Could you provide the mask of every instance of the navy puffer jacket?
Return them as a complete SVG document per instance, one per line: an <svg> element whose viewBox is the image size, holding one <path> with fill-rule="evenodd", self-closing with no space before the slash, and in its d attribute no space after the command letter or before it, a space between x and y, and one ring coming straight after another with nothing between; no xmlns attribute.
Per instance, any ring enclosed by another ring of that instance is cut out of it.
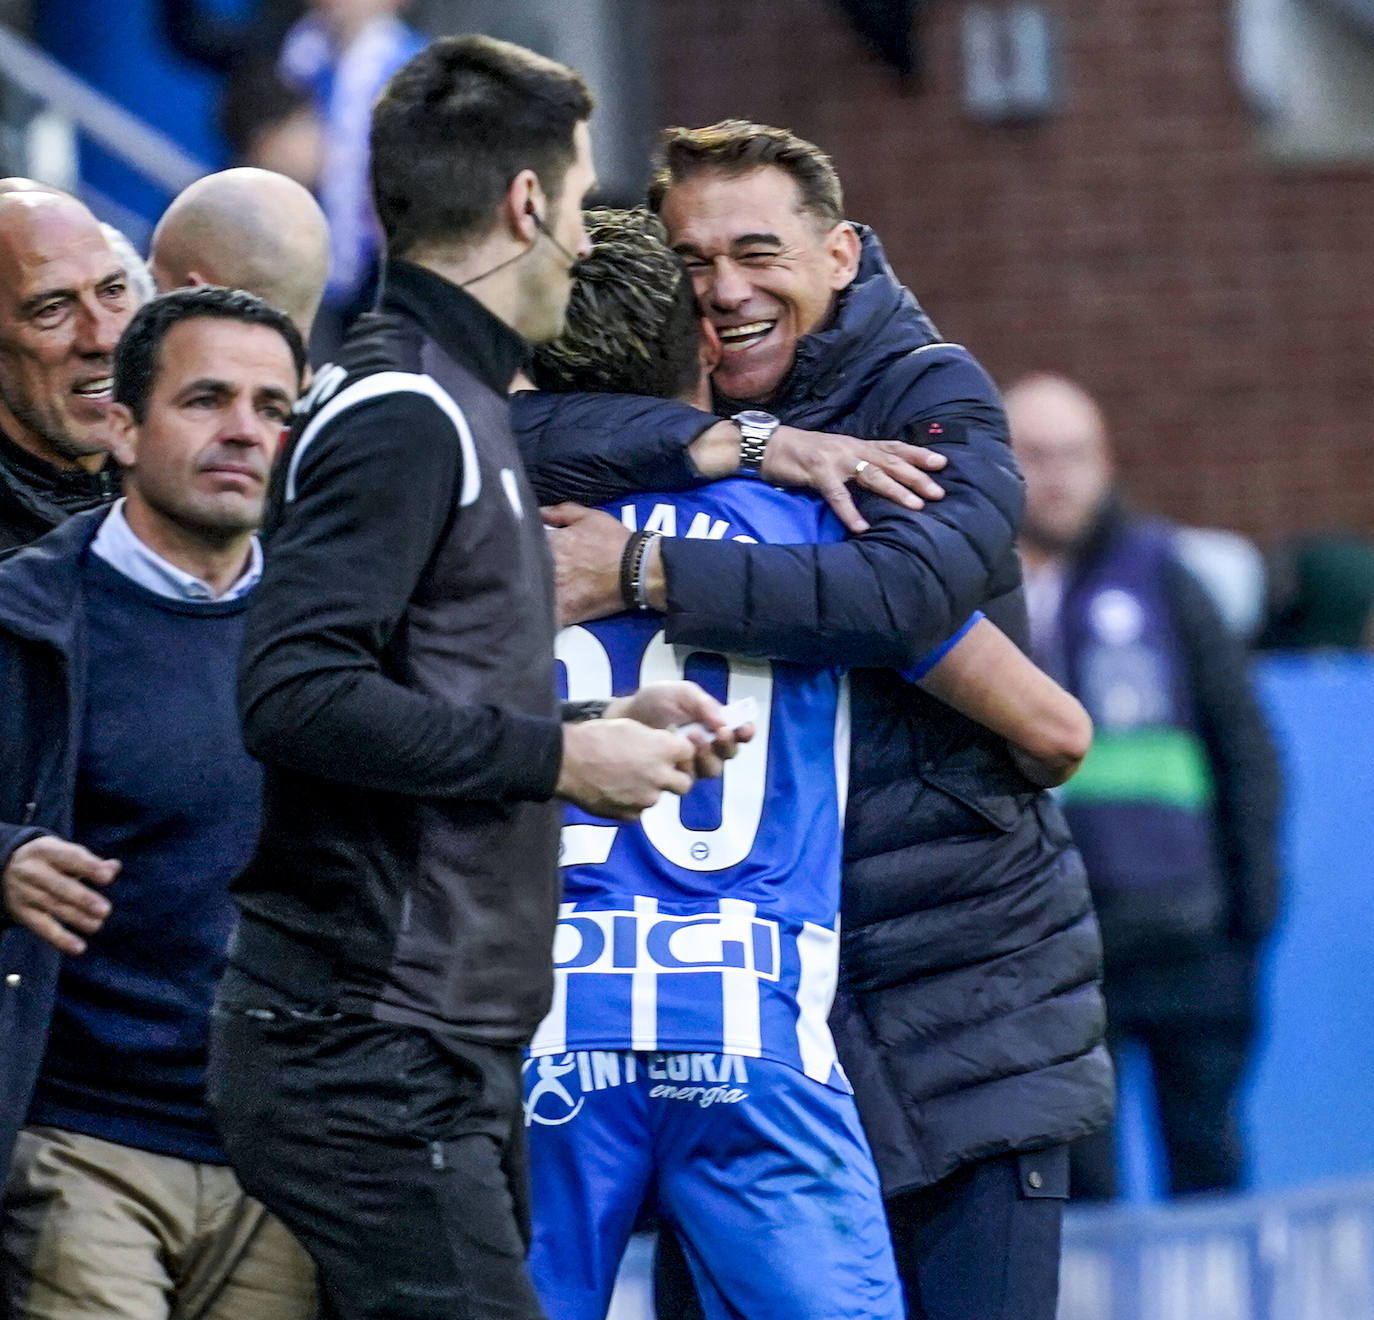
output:
<svg viewBox="0 0 1374 1320"><path fill-rule="evenodd" d="M796 365L769 408L791 425L938 446L950 459L940 478L947 496L916 515L869 497L861 507L874 528L862 536L830 546L757 546L671 537L662 547L669 588L668 639L718 650L854 668L851 787L846 828L841 981L832 1026L888 1195L929 1185L970 1161L1067 1142L1099 1127L1110 1115L1113 1087L1100 990L1100 943L1083 870L1056 805L1018 774L1002 742L891 673L942 642L977 607L1022 642L1026 625L1014 539L1023 497L996 388L966 349L943 342L910 293L897 282L873 233L863 229L862 268L826 328L801 340ZM515 421L540 498L600 502L637 489L683 489L699 483L685 446L716 419L677 404L615 395L518 396Z"/></svg>

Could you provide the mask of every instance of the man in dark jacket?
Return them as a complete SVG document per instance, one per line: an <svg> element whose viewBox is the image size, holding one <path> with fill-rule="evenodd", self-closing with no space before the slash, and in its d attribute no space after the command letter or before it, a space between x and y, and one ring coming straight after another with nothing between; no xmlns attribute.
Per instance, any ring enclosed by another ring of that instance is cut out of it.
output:
<svg viewBox="0 0 1374 1320"><path fill-rule="evenodd" d="M910 1315L948 1320L1049 1320L1055 1311L1060 1213L1068 1179L1064 1144L1101 1126L1111 1109L1111 1068L1102 1041L1099 941L1081 866L1056 807L1018 774L1001 742L876 667L903 668L981 606L1014 637L1025 633L1014 540L1022 489L1006 440L1004 417L993 385L964 349L944 343L890 270L874 235L844 221L838 181L820 151L778 130L730 122L699 131L671 130L651 197L694 274L699 305L728 347L716 403L737 418L734 445L719 446L717 420L687 408L609 395L515 403L541 495L590 501L741 472L768 475L776 422L914 441L945 453L944 498L918 513L882 510L860 489L860 508L875 525L867 535L834 545L776 547L666 537L652 546L645 575L648 602L665 611L668 641L808 663L875 667L854 675L852 773L846 836L841 985L831 1025L880 1171ZM613 568L626 532L601 514L557 509L559 570L581 581L566 597L565 621L623 609ZM850 474L866 487L879 451L857 442Z"/></svg>
<svg viewBox="0 0 1374 1320"><path fill-rule="evenodd" d="M76 512L109 503L118 493L118 473L109 462L112 350L137 305L127 274L91 213L80 202L62 192L14 179L0 189L0 555L39 537Z"/></svg>
<svg viewBox="0 0 1374 1320"><path fill-rule="evenodd" d="M556 795L599 814L634 819L664 791L687 792L697 750L687 737L645 724L722 723L719 706L692 683L664 684L579 714L636 717L561 719L554 697L554 595L545 537L510 428L506 391L529 345L560 333L577 253L588 248L580 207L594 180L587 123L592 99L574 71L509 44L470 36L438 41L396 73L373 114L374 189L388 242L388 278L377 315L360 320L334 365L319 371L273 486L265 577L248 621L239 685L246 744L266 765L263 826L255 855L234 888L243 915L220 994L212 1055L211 1101L229 1154L246 1187L280 1215L316 1258L329 1311L340 1320L541 1315L522 1265L527 1238L520 1097L521 1051L551 1003L558 895Z"/></svg>
<svg viewBox="0 0 1374 1320"><path fill-rule="evenodd" d="M301 1247L235 1182L211 1124L203 1092L209 1012L233 917L227 886L257 835L260 771L243 750L233 701L235 665L247 601L261 564L254 536L280 431L299 389L305 349L286 317L247 295L206 288L161 299L137 317L116 353L112 443L129 472L127 499L77 516L0 566L0 850L4 929L0 939L0 1164L9 1169L0 1229L0 1311L13 1320L210 1313L249 1320L307 1320L314 1312L313 1270Z"/></svg>
<svg viewBox="0 0 1374 1320"><path fill-rule="evenodd" d="M1279 774L1274 746L1251 684L1246 656L1205 590L1184 567L1170 526L1125 513L1114 492L1105 423L1096 404L1080 387L1060 377L1038 375L1013 387L1006 396L1013 441L1027 478L1027 513L1022 535L1036 659L1085 702L1098 728L1096 746L1061 800L1086 864L1104 940L1110 1041L1138 1040L1150 1052L1173 1193L1236 1188L1244 1176L1236 1098L1254 1038L1256 961L1277 914ZM1074 1194L1103 1199L1116 1193L1116 1157L1109 1128L1074 1147Z"/></svg>

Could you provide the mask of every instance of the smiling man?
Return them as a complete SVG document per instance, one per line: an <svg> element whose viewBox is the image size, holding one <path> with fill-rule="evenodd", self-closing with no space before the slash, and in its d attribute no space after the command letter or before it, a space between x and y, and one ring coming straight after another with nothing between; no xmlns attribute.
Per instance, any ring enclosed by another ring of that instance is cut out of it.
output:
<svg viewBox="0 0 1374 1320"><path fill-rule="evenodd" d="M290 320L246 293L204 287L159 298L141 311L114 353L110 443L127 474L127 495L111 509L82 513L0 566L0 741L0 824L4 933L0 940L0 1164L14 1151L0 1222L0 1309L13 1320L134 1320L213 1314L229 1320L305 1320L314 1313L313 1269L301 1248L234 1180L207 1112L204 1086L210 1006L233 918L228 882L247 860L258 827L260 772L241 744L233 682L248 598L261 571L256 539L271 463L300 383L305 351Z"/></svg>
<svg viewBox="0 0 1374 1320"><path fill-rule="evenodd" d="M769 402L793 369L802 337L822 327L829 317L836 295L853 283L859 267L861 244L853 225L845 223L833 175L813 169L758 168L741 174L709 170L688 175L662 197L662 215L675 237L673 248L683 257L691 273L700 308L716 329L724 353L713 375L714 389L731 400Z"/></svg>
<svg viewBox="0 0 1374 1320"><path fill-rule="evenodd" d="M0 190L0 554L38 538L75 512L106 504L118 493L118 475L106 461L111 435L109 412L113 348L137 306L123 266L88 209L66 194L14 179Z"/></svg>
<svg viewBox="0 0 1374 1320"><path fill-rule="evenodd" d="M840 180L821 149L778 127L731 121L665 131L649 198L692 273L698 306L727 349L713 376L715 417L680 404L606 393L517 402L536 484L545 496L599 503L642 489L683 490L727 474L777 481L774 448L824 444L779 424L897 439L942 451L944 498L914 512L873 496L882 446L853 439L850 484L870 532L833 544L781 546L687 536L658 536L642 548L635 600L626 601L617 569L630 531L597 509L552 510L564 622L584 622L639 604L665 612L665 640L682 648L852 669L852 763L845 831L840 983L830 1024L880 1175L911 1320L1052 1320L1056 1309L1061 1211L1067 1188L1067 1143L1104 1123L1113 1097L1100 990L1100 944L1083 868L1056 805L1032 786L989 733L897 677L980 607L1014 639L1026 636L1015 536L1023 497L996 388L965 348L944 341L893 272L874 232L845 218ZM678 1320L690 1313L677 1302L660 1310Z"/></svg>

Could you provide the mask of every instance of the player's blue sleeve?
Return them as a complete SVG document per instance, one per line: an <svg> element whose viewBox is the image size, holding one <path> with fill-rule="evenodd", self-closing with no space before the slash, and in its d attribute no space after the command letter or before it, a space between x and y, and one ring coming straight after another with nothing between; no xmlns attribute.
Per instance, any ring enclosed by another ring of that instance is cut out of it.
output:
<svg viewBox="0 0 1374 1320"><path fill-rule="evenodd" d="M967 634L976 623L985 617L981 611L975 611L961 627L936 648L902 671L901 676L911 683L917 683L927 675Z"/></svg>

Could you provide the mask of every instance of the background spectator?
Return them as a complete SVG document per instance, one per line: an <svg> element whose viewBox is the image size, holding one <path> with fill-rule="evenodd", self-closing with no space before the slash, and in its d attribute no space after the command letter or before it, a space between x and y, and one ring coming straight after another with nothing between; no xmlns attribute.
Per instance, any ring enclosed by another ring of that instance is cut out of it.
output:
<svg viewBox="0 0 1374 1320"><path fill-rule="evenodd" d="M1278 900L1277 824L1280 792L1276 754L1250 684L1246 655L1208 595L1181 563L1172 527L1127 513L1116 496L1104 420L1093 399L1068 379L1037 375L1011 388L1006 398L1014 445L1028 484L1022 543L1035 659L1082 700L1097 725L1096 741L1078 777L1062 793L1065 812L1087 866L1103 935L1110 1043L1117 1052L1126 1038L1140 1040L1150 1053L1169 1167L1169 1186L1174 1193L1238 1187L1245 1172L1235 1102L1254 1038L1257 955L1275 920ZM1109 1129L1074 1146L1074 1191L1088 1197L1112 1197L1117 1189L1114 1133Z"/></svg>
<svg viewBox="0 0 1374 1320"><path fill-rule="evenodd" d="M20 546L46 533L73 513L110 502L118 492L118 477L107 459L110 438L109 407L114 346L137 305L127 274L94 216L77 199L27 180L6 180L0 191L0 552Z"/></svg>
<svg viewBox="0 0 1374 1320"><path fill-rule="evenodd" d="M149 262L160 287L167 290L189 285L212 284L247 290L287 313L307 341L323 294L329 263L328 228L317 202L298 182L262 169L236 168L209 175L188 186L169 206L155 229Z"/></svg>
<svg viewBox="0 0 1374 1320"><path fill-rule="evenodd" d="M219 108L219 126L233 156L234 163L278 172L314 191L319 185L323 155L323 137L321 123L308 94L287 85L278 73L275 60L263 60L242 65L225 85Z"/></svg>
<svg viewBox="0 0 1374 1320"><path fill-rule="evenodd" d="M117 349L111 443L128 474L126 499L73 518L0 568L0 671L6 696L0 731L7 754L0 775L0 876L5 921L0 957L12 995L0 1056L0 1168L9 1168L0 1233L0 1311L13 1320L214 1315L227 1320L309 1320L315 1314L314 1267L286 1231L243 1193L227 1166L206 1111L203 1082L211 1000L233 923L228 887L256 837L261 769L242 748L233 681L248 597L262 568L254 537L280 432L299 389L305 348L285 316L242 292L208 289L168 296L144 308ZM46 786L39 802L25 803L35 780Z"/></svg>
<svg viewBox="0 0 1374 1320"><path fill-rule="evenodd" d="M423 47L426 39L400 21L409 0L311 0L308 11L290 30L281 51L280 70L287 83L309 93L323 124L322 165L317 192L332 232L332 263L324 310L341 332L353 315L370 305L380 235L370 195L368 170L370 114L377 97L392 73Z"/></svg>

